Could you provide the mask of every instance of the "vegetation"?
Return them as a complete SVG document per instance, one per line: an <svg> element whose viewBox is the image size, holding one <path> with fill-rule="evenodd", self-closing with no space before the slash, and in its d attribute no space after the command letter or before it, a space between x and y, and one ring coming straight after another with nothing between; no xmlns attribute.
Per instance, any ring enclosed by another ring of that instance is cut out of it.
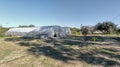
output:
<svg viewBox="0 0 120 67"><path fill-rule="evenodd" d="M76 27L72 28L71 29L71 33L74 35L80 35L81 33L80 29L78 28L74 28Z"/></svg>
<svg viewBox="0 0 120 67"><path fill-rule="evenodd" d="M104 21L106 22L99 23L95 25L96 30L99 30L103 32L104 33L112 34L115 33L116 29L117 31L117 25L110 21Z"/></svg>
<svg viewBox="0 0 120 67"><path fill-rule="evenodd" d="M29 25L20 25L17 27L34 27L36 26L31 24Z"/></svg>
<svg viewBox="0 0 120 67"><path fill-rule="evenodd" d="M84 35L85 36L89 34L93 34L94 35L96 31L97 33L98 34L109 35L113 35L117 36L115 35L119 36L120 32L120 28L116 26L118 25L114 24L114 22L108 21L103 21L102 23L98 23L94 26L82 26L79 28L74 28L76 27L72 28L71 27L71 31L73 35Z"/></svg>
<svg viewBox="0 0 120 67"><path fill-rule="evenodd" d="M120 32L120 28L117 28L116 33L119 37Z"/></svg>
<svg viewBox="0 0 120 67"><path fill-rule="evenodd" d="M72 34L79 35L83 34L84 35L90 34L94 34L95 30L96 31L99 33L104 35L107 34L115 34L119 35L120 33L120 28L116 26L118 25L114 24L114 22L108 21L103 21L102 23L98 23L94 26L81 26L80 30L79 28L71 28ZM101 32L102 32L103 33L101 33Z"/></svg>
<svg viewBox="0 0 120 67"><path fill-rule="evenodd" d="M8 28L2 27L2 24L0 27L0 37L1 37L5 36L5 32L9 29Z"/></svg>
<svg viewBox="0 0 120 67"><path fill-rule="evenodd" d="M93 26L82 26L81 29L82 34L85 35L89 34L93 34L94 30L95 31Z"/></svg>
<svg viewBox="0 0 120 67"><path fill-rule="evenodd" d="M87 41L92 41L91 43L87 42L86 42L87 46L82 44L84 44L85 43L80 40L76 41L77 37L78 39L82 38L81 39L84 37L80 36L76 36L76 37L69 38L74 40L68 40L70 39L64 40L67 38L54 40L54 44L52 39L32 39L34 38L29 39L17 37L13 38L14 37L6 38L7 37L0 38L0 54L1 52L0 59L0 67L4 67L8 66L13 67L15 66L20 67L113 67L117 66L119 67L120 63L120 51L119 44L116 43L117 40L118 43L120 38L114 38L110 37L111 40L110 41L114 43L111 43L107 41L110 40L106 38L108 37L98 37L96 36L92 37L88 36L87 39L88 39ZM105 39L99 43L99 42L100 38L101 40ZM116 41L114 41L115 39Z"/></svg>

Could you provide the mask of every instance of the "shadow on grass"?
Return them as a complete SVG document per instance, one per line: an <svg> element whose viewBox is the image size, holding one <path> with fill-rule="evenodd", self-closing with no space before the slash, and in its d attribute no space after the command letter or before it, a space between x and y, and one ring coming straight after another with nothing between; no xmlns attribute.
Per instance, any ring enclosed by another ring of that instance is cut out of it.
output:
<svg viewBox="0 0 120 67"><path fill-rule="evenodd" d="M120 37L111 37L111 38L116 40L119 41L120 41Z"/></svg>
<svg viewBox="0 0 120 67"><path fill-rule="evenodd" d="M65 45L77 45L84 44L82 42L70 41L66 40L62 40L58 41L60 40L57 40L53 39L55 40L51 39L47 39L49 40L44 40L44 42L51 43L55 44L58 43Z"/></svg>
<svg viewBox="0 0 120 67"><path fill-rule="evenodd" d="M90 64L100 65L105 66L111 66L120 65L118 62L108 59L101 57L94 56L94 54L84 53L80 55L82 56L78 57L83 59L82 60Z"/></svg>
<svg viewBox="0 0 120 67"><path fill-rule="evenodd" d="M81 41L77 40L78 41L74 40L67 40L59 39L57 40L53 39L55 40L51 39L46 39L48 40L43 40L44 42L49 43L50 43L56 46L58 42L60 46L61 45L64 45L73 46L73 45L81 47L95 45L100 45L100 43L94 42L90 41L92 42L87 41L89 42L85 41ZM109 44L104 44L107 45Z"/></svg>
<svg viewBox="0 0 120 67"><path fill-rule="evenodd" d="M115 58L120 60L120 54L116 52L120 52L118 50L111 48L102 48L104 49L100 50L100 53L105 55L111 58Z"/></svg>
<svg viewBox="0 0 120 67"><path fill-rule="evenodd" d="M60 60L66 62L68 62L70 60L77 60L78 62L78 60L82 61L80 60L87 62L85 63L96 65L109 66L113 66L118 65L119 67L120 63L114 60L107 59L103 57L96 56L97 54L101 54L101 55L103 54L108 57L113 58L115 58L120 59L120 55L114 54L114 52L118 52L117 50L113 49L103 49L103 51L97 50L98 49L94 50L90 50L92 51L87 50L87 52L82 51L84 50L75 49L68 47L64 46L65 44L70 45L80 45L88 47L85 45L82 44L84 43L72 41L60 40L60 41L53 39L44 40L44 42L51 43L55 46L54 47L46 44L43 47L43 44L35 43L31 43L30 41L35 39L32 38L8 38L4 40L7 41L23 41L19 43L21 47L22 46L28 47L27 52L30 54L35 56L36 58L42 55L53 58L53 59ZM107 38L105 37L99 37L102 38L97 40L98 41L105 41L101 39L105 39ZM92 40L92 36L91 35L89 39L88 37L88 40ZM25 42L25 41L29 41L30 42ZM95 52L92 52L93 51Z"/></svg>
<svg viewBox="0 0 120 67"><path fill-rule="evenodd" d="M70 36L65 38L70 39L71 39L85 41L83 40L88 41L93 41L94 39L93 39L94 37L97 42L98 41L103 42L106 38L107 37L97 36Z"/></svg>
<svg viewBox="0 0 120 67"><path fill-rule="evenodd" d="M116 61L104 58L105 57L98 57L95 55L99 54L97 53L102 54L100 51L99 53L97 49L96 51L94 50L85 52L81 50L77 49L75 49L63 46L64 45L59 45L55 47L49 46L45 45L47 46L42 46L42 44L30 43L22 42L18 44L22 45L20 46L24 46L29 47L27 50L29 54L34 55L36 58L42 55L53 58L54 59L59 60L65 62L67 62L71 60L75 60L80 61L78 60L82 61L80 60L84 61L89 64L98 65L107 66L111 66L120 65L120 63ZM110 54L105 53L108 55ZM115 50L110 50L113 51Z"/></svg>
<svg viewBox="0 0 120 67"><path fill-rule="evenodd" d="M26 37L12 37L14 38L10 37L12 38L5 38L5 41L14 41L12 42L19 41L30 41L35 39L36 38L32 38L28 37L30 38Z"/></svg>
<svg viewBox="0 0 120 67"><path fill-rule="evenodd" d="M51 46L46 46L48 45L44 46L40 44L33 43L25 42L20 42L20 44L19 42L20 46L25 46L30 48L27 50L29 54L31 54L35 56L35 57L39 57L40 55L44 55L52 58L66 62L68 61L66 60L75 60L67 56L64 55L67 54L63 52L66 52L73 51L62 46L60 46L58 50L58 48L55 48ZM70 55L70 54L69 53L69 55Z"/></svg>
<svg viewBox="0 0 120 67"><path fill-rule="evenodd" d="M19 42L20 46L27 46L25 47L34 46L40 46L40 44L35 43L23 42Z"/></svg>
<svg viewBox="0 0 120 67"><path fill-rule="evenodd" d="M43 47L39 47L41 46L37 47L33 47L27 50L29 51L29 52L37 57L41 55L44 55L58 60L63 60L61 61L67 62L69 60L73 60L73 59L67 56L63 56L65 55L60 51L49 46Z"/></svg>

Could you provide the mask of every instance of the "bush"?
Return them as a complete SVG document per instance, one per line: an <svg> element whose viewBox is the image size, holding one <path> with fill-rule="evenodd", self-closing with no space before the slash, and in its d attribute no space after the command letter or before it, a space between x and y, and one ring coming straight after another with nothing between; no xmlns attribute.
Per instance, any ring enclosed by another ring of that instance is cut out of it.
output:
<svg viewBox="0 0 120 67"><path fill-rule="evenodd" d="M1 37L5 36L5 32L9 29L7 28L5 28L1 26L0 27L0 37Z"/></svg>

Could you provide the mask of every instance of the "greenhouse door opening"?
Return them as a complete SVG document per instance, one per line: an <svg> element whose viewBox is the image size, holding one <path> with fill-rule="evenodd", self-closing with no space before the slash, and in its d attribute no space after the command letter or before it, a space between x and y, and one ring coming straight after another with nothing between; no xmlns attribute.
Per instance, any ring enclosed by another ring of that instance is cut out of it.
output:
<svg viewBox="0 0 120 67"><path fill-rule="evenodd" d="M54 36L55 38L59 36L55 33Z"/></svg>

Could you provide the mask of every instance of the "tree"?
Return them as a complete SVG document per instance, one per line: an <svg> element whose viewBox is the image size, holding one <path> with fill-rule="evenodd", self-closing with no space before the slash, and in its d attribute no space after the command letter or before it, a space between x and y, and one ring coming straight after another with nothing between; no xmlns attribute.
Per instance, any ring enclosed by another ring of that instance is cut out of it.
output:
<svg viewBox="0 0 120 67"><path fill-rule="evenodd" d="M117 27L116 33L118 36L119 38L120 30L120 26L118 29Z"/></svg>
<svg viewBox="0 0 120 67"><path fill-rule="evenodd" d="M94 30L95 32L94 26L82 26L81 29L83 35L92 34L93 34Z"/></svg>
<svg viewBox="0 0 120 67"><path fill-rule="evenodd" d="M81 26L81 30L83 37L84 35L85 46L86 44L86 39L87 39L86 35L89 34L93 34L94 30L95 32L94 26Z"/></svg>
<svg viewBox="0 0 120 67"><path fill-rule="evenodd" d="M20 25L17 27L34 27L36 26L31 24L29 25Z"/></svg>
<svg viewBox="0 0 120 67"><path fill-rule="evenodd" d="M110 34L115 33L116 29L117 29L117 25L110 21L104 21L106 22L99 23L95 25L95 29L98 30L102 31L104 33L109 33Z"/></svg>
<svg viewBox="0 0 120 67"><path fill-rule="evenodd" d="M75 28L71 28L72 35L73 34L77 35L80 34L80 29L73 27Z"/></svg>
<svg viewBox="0 0 120 67"><path fill-rule="evenodd" d="M30 24L29 27L35 27L35 25Z"/></svg>

